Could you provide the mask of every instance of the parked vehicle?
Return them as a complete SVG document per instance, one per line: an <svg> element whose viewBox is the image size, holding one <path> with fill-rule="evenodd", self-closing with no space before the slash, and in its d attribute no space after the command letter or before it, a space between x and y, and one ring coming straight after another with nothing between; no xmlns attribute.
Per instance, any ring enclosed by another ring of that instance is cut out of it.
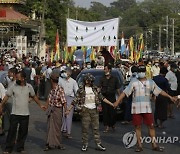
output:
<svg viewBox="0 0 180 154"><path fill-rule="evenodd" d="M95 82L93 83L97 86L99 86L100 80L102 76L103 78L104 72L104 70L102 69L84 69L84 71L83 69L79 75L78 75L76 80L79 85L83 80L84 75L88 73L92 74L95 78ZM112 71L112 75L117 77L121 86L120 90L123 91L125 82L124 81L122 73L117 69L113 68ZM124 104L122 103L117 109L118 119L121 118L122 118L123 114L123 112ZM74 119L79 119L79 112L75 107L74 114ZM98 113L100 114L100 119L102 116L102 112Z"/></svg>

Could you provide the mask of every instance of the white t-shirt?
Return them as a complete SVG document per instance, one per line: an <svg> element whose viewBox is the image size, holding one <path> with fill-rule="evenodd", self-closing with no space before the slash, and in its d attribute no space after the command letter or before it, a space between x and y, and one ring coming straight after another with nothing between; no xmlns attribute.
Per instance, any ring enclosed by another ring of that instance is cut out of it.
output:
<svg viewBox="0 0 180 154"><path fill-rule="evenodd" d="M153 75L154 76L155 76L159 75L160 71L160 68L155 66L152 66L152 70L151 68Z"/></svg>
<svg viewBox="0 0 180 154"><path fill-rule="evenodd" d="M35 75L36 77L36 72L34 68L32 68L31 71L30 79L33 80L34 80Z"/></svg>
<svg viewBox="0 0 180 154"><path fill-rule="evenodd" d="M177 89L178 84L177 83L177 78L175 74L176 73L174 73L170 70L166 75L166 77L170 85L171 90L172 90L176 91Z"/></svg>
<svg viewBox="0 0 180 154"><path fill-rule="evenodd" d="M86 96L85 97L85 102L84 107L88 108L89 109L95 109L96 108L95 99L95 95L92 89L92 87L85 87Z"/></svg>
<svg viewBox="0 0 180 154"><path fill-rule="evenodd" d="M11 114L18 115L28 115L30 114L29 109L29 97L32 96L32 97L35 96L35 93L32 86L31 85L27 83L26 86L20 86L16 84L12 85L9 89L8 87L7 93L6 93L9 97L14 96L13 99L12 110Z"/></svg>

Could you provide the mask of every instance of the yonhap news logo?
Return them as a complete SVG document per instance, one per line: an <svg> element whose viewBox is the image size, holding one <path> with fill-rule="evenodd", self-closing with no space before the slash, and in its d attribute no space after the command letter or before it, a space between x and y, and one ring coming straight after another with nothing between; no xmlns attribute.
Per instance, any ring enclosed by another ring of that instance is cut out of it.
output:
<svg viewBox="0 0 180 154"><path fill-rule="evenodd" d="M164 136L160 136L154 137L152 138L148 136L143 136L145 137L140 137L140 142L143 143L148 143L146 144L153 143L159 143L166 144L170 143L168 144L180 143L180 138L176 136L172 136L174 137L170 136L168 137ZM126 149L127 147L127 149L133 147L135 144L136 146L137 140L136 132L134 131L130 132L129 132L125 134L124 134L123 138L123 142Z"/></svg>
<svg viewBox="0 0 180 154"><path fill-rule="evenodd" d="M125 134L124 133L123 140L123 141L125 148L130 148L134 146L135 144L136 146L137 141L136 132L134 131L130 132L129 132Z"/></svg>

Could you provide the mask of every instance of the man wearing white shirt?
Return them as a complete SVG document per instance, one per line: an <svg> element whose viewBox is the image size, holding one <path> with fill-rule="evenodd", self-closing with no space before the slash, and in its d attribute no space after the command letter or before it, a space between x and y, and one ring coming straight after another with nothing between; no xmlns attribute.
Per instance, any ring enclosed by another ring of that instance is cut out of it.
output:
<svg viewBox="0 0 180 154"><path fill-rule="evenodd" d="M58 83L64 90L67 103L67 107L71 106L71 104L73 100L78 89L78 86L76 81L72 78L71 77L72 71L69 69L64 70L61 74L61 77L59 79L59 83ZM72 119L74 110L71 110L71 111L68 115L63 117L62 131L67 133L67 138L71 138L70 134L71 134Z"/></svg>
<svg viewBox="0 0 180 154"><path fill-rule="evenodd" d="M34 62L32 65L30 77L31 84L34 89L35 87L35 80L34 80L36 75L35 64Z"/></svg>
<svg viewBox="0 0 180 154"><path fill-rule="evenodd" d="M48 64L46 71L44 72L45 74L45 97L44 95L45 99L46 100L48 96L51 89L51 85L50 76L52 72L52 69L51 64Z"/></svg>
<svg viewBox="0 0 180 154"><path fill-rule="evenodd" d="M153 65L151 71L152 69L152 73L153 77L157 76L158 74L159 76L160 70L158 61L155 61L155 64Z"/></svg>
<svg viewBox="0 0 180 154"><path fill-rule="evenodd" d="M170 95L172 96L176 96L177 90L177 86L178 86L177 82L177 78L175 74L177 70L177 65L174 63L172 63L170 67L170 70L169 71L166 75L166 77L170 85L170 89L171 89L169 92ZM168 111L168 117L170 118L174 118L173 111L173 104L170 100L169 102Z"/></svg>

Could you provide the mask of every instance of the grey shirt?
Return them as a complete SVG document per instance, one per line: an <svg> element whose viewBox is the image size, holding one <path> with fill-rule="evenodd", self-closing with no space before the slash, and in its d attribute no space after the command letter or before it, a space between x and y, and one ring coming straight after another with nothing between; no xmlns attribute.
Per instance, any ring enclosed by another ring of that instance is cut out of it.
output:
<svg viewBox="0 0 180 154"><path fill-rule="evenodd" d="M11 114L18 115L27 115L31 114L29 112L29 97L32 96L32 97L35 96L35 93L32 86L31 85L27 83L26 86L20 86L16 84L12 85L7 91L7 93L6 93L9 97L14 96L13 99L12 110Z"/></svg>

